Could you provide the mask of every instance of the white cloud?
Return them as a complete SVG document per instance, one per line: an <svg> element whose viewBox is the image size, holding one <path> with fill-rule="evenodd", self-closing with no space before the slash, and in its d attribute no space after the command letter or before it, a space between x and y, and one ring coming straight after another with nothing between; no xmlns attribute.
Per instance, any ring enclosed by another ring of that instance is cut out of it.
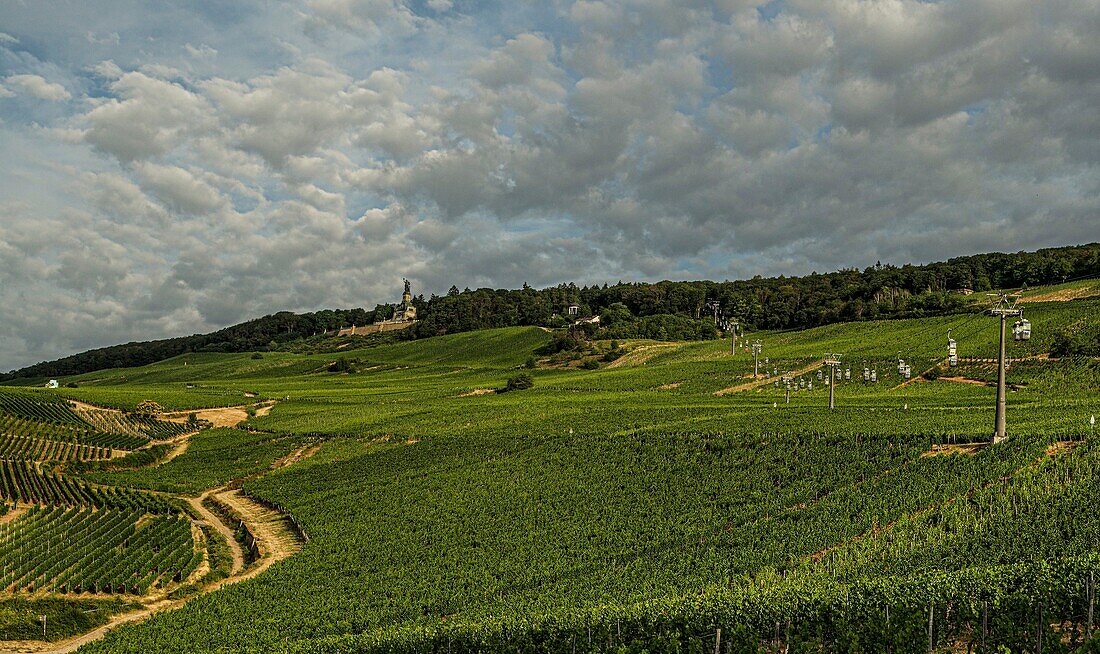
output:
<svg viewBox="0 0 1100 654"><path fill-rule="evenodd" d="M226 207L227 201L213 186L191 172L180 167L159 165L148 162L136 162L134 169L142 186L160 200L174 213L197 215L207 214Z"/></svg>
<svg viewBox="0 0 1100 654"><path fill-rule="evenodd" d="M40 76L32 74L19 74L8 76L4 81L9 88L14 88L41 100L56 101L68 100L72 97L62 84L52 83Z"/></svg>
<svg viewBox="0 0 1100 654"><path fill-rule="evenodd" d="M200 44L198 47L194 46L190 43L186 43L184 46L185 51L191 56L197 59L211 59L217 56L218 52L217 50L205 44Z"/></svg>
<svg viewBox="0 0 1100 654"><path fill-rule="evenodd" d="M81 120L87 124L86 140L97 149L125 161L162 155L170 151L186 139L200 135L212 127L215 119L208 101L179 84L154 78L139 72L129 72L110 83L110 89L117 96L95 106Z"/></svg>

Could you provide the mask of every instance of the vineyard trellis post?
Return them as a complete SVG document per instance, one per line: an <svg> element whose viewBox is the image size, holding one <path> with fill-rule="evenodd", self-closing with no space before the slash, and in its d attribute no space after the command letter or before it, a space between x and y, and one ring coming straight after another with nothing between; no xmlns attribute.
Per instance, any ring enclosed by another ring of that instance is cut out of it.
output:
<svg viewBox="0 0 1100 654"><path fill-rule="evenodd" d="M1036 650L1037 654L1042 654L1043 648L1043 642L1042 638L1043 634L1043 603L1039 601L1037 613L1037 625L1036 638L1037 636Z"/></svg>
<svg viewBox="0 0 1100 654"><path fill-rule="evenodd" d="M982 618L982 653L986 652L986 641L988 633L988 599L983 600Z"/></svg>
<svg viewBox="0 0 1100 654"><path fill-rule="evenodd" d="M714 654L720 654L721 632L721 628L717 628L716 632L714 650Z"/></svg>
<svg viewBox="0 0 1100 654"><path fill-rule="evenodd" d="M933 632L934 606L934 602L929 606L928 631L928 650L929 654L932 654L934 645Z"/></svg>
<svg viewBox="0 0 1100 654"><path fill-rule="evenodd" d="M1087 634L1090 639L1092 636L1094 621L1095 597L1095 570L1089 572L1090 574L1088 588L1088 615Z"/></svg>

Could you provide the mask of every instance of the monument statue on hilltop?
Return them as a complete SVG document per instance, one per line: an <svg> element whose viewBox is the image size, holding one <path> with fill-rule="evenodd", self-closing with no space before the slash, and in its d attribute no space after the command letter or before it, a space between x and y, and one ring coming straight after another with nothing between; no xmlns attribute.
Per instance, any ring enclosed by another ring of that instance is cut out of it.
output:
<svg viewBox="0 0 1100 654"><path fill-rule="evenodd" d="M416 320L416 307L412 304L411 283L407 278L403 278L404 284L404 288L401 305L396 310L393 320L395 322L410 322Z"/></svg>
<svg viewBox="0 0 1100 654"><path fill-rule="evenodd" d="M404 286L401 303L396 305L394 314L392 318L379 320L369 325L358 327L354 325L352 327L339 330L338 336L369 335L389 331L401 330L412 326L417 320L417 310L412 301L411 284L408 279L403 278Z"/></svg>

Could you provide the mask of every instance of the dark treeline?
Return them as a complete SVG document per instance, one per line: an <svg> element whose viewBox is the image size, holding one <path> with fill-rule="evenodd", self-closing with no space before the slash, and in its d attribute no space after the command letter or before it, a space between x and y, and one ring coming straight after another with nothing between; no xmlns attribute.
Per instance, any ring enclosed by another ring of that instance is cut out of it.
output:
<svg viewBox="0 0 1100 654"><path fill-rule="evenodd" d="M313 313L300 314L281 312L255 319L210 333L143 342L135 342L95 349L56 360L33 365L0 377L5 380L16 378L58 377L80 374L103 369L141 366L190 352L240 352L271 348L280 344L341 327L346 324L367 324L374 321L377 311L353 310L326 310Z"/></svg>
<svg viewBox="0 0 1100 654"><path fill-rule="evenodd" d="M791 329L812 327L841 321L932 316L966 309L966 297L954 291L965 289L981 292L993 289L1031 287L1100 275L1100 242L1087 245L1045 249L1033 252L979 254L925 265L883 265L796 277L756 277L751 280L638 283L592 286L562 285L539 290L530 287L508 290L452 288L447 295L414 298L420 320L413 328L398 333L400 338L417 338L479 329L527 325L562 326L570 304L578 304L578 316L601 316L600 335L616 338L695 339L715 336L706 303L717 301L724 316L739 320L747 329ZM303 314L281 312L207 334L102 348L17 370L3 378L57 377L78 374L105 368L138 366L195 351L238 352L268 348L354 324L363 325L392 315L393 306L380 305L374 309L329 310Z"/></svg>

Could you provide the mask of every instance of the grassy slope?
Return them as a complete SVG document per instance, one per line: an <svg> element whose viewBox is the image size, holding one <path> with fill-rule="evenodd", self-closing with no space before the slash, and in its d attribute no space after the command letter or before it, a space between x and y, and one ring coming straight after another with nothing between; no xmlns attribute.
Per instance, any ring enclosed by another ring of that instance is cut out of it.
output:
<svg viewBox="0 0 1100 654"><path fill-rule="evenodd" d="M823 411L827 393L814 376L815 390L796 392L789 407L773 385L720 398L712 394L751 375L751 358L727 356L728 342L691 343L663 350L644 365L592 371L537 370L535 389L517 393L459 397L472 388L497 387L547 336L538 330L498 330L346 353L377 367L350 376L316 372L333 356L201 355L183 365L182 358L143 368L141 375L105 373L79 390L89 399L117 400L134 380L142 392L182 406L217 393L253 392L282 399L271 414L250 423L280 433L349 435L326 444L317 458L272 474L251 489L289 507L314 538L306 549L261 577L197 600L186 608L119 631L89 651L139 651L158 642L180 651L263 651L288 644L296 651L312 651L319 640L372 633L388 639L393 629L540 615L750 588L966 568L978 560L1009 562L1092 550L1096 524L1061 518L1086 515L1096 492L1097 447L1083 445L1062 457L1077 473L1031 468L1054 439L1085 432L1087 416L1100 410L1100 364L1081 361L1015 366L1009 376L1020 388L1009 397L1013 442L971 457L920 457L934 442L987 438L992 420L992 389L944 381L902 384L893 368L899 348L917 371L944 357L948 327L960 341L960 356L991 356L995 346L995 322L987 317L960 317L830 326L798 333L760 334L770 366L797 368L831 350L879 368L880 385L840 384L837 412ZM1028 307L1037 338L1012 349L1016 356L1042 352L1049 333L1100 306L1089 300ZM1062 498L989 516L1001 492L975 504L949 501L1017 472L1020 494ZM169 464L162 484L220 462L202 446ZM943 528L910 518L932 507ZM875 526L894 523L904 548ZM828 548L832 553L821 563L809 557ZM983 368L962 370L980 378Z"/></svg>
<svg viewBox="0 0 1100 654"><path fill-rule="evenodd" d="M232 429L216 429L201 432L193 437L186 454L157 467L123 471L88 473L83 478L99 484L131 487L194 495L200 494L202 490L218 486L237 478L269 468L274 461L294 450L296 441L291 437Z"/></svg>
<svg viewBox="0 0 1100 654"><path fill-rule="evenodd" d="M34 640L43 638L41 616L46 616L46 632L48 640L55 641L86 632L106 623L112 615L136 608L120 600L87 600L29 599L12 597L0 600L0 640Z"/></svg>

